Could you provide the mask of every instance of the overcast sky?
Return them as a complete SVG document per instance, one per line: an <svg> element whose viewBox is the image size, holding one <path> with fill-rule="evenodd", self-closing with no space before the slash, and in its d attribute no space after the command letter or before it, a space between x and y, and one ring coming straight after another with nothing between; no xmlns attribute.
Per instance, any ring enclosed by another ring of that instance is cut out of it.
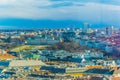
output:
<svg viewBox="0 0 120 80"><path fill-rule="evenodd" d="M58 20L56 21L63 20L68 20L83 21L91 23L101 24L99 23L101 22L105 24L115 25L119 26L120 24L120 0L0 0L0 21L9 19L19 19L36 20L34 21L41 20ZM7 25L7 20L6 23ZM0 23L2 23L1 21ZM8 24L7 26L9 26Z"/></svg>

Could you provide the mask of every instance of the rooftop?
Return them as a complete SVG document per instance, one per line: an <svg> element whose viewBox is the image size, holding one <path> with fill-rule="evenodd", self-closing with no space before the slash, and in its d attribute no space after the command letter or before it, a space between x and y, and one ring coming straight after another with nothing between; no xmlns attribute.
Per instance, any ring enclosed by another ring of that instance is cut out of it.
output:
<svg viewBox="0 0 120 80"><path fill-rule="evenodd" d="M9 66L12 67L19 67L32 66L41 66L46 65L46 64L39 60L14 60L10 62Z"/></svg>
<svg viewBox="0 0 120 80"><path fill-rule="evenodd" d="M0 59L5 59L5 60L9 59L13 59L16 58L16 57L9 54L0 54Z"/></svg>
<svg viewBox="0 0 120 80"><path fill-rule="evenodd" d="M113 75L114 70L106 69L101 69L93 68L95 69L90 69L84 72L84 73L89 74L96 74L109 75Z"/></svg>

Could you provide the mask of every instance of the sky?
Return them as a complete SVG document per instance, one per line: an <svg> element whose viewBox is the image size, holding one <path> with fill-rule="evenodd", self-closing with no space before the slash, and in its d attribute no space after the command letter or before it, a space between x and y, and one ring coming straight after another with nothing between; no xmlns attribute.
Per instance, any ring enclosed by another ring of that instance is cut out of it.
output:
<svg viewBox="0 0 120 80"><path fill-rule="evenodd" d="M5 28L42 28L46 28L57 27L55 28L64 27L81 27L83 23L88 23L95 27L100 27L111 26L120 27L120 0L0 0L0 29Z"/></svg>

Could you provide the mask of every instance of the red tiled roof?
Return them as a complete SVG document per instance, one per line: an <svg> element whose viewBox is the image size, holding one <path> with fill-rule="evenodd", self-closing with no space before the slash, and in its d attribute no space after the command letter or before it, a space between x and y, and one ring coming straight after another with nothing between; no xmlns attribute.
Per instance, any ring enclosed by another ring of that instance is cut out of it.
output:
<svg viewBox="0 0 120 80"><path fill-rule="evenodd" d="M16 57L9 54L0 54L0 59L12 59L16 58Z"/></svg>
<svg viewBox="0 0 120 80"><path fill-rule="evenodd" d="M112 78L110 79L112 80L120 80L120 77L114 77Z"/></svg>

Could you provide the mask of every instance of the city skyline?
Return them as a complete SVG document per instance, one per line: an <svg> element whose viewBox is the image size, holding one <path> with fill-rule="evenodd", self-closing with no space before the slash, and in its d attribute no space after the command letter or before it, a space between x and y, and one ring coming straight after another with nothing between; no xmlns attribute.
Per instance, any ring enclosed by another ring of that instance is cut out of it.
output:
<svg viewBox="0 0 120 80"><path fill-rule="evenodd" d="M54 26L52 27L58 26L59 28L62 24L63 26L63 27L71 25L70 27L74 25L78 27L79 27L85 22L92 24L93 24L93 27L97 26L99 27L110 26L112 25L116 27L119 27L120 25L119 20L120 22L120 16L119 18L120 10L120 1L118 0L110 0L112 1L104 0L65 0L0 0L0 26L1 26L0 28L8 28L9 26L15 28L20 28L18 27L25 28L34 28L32 27L40 28L40 27L44 28Z"/></svg>

